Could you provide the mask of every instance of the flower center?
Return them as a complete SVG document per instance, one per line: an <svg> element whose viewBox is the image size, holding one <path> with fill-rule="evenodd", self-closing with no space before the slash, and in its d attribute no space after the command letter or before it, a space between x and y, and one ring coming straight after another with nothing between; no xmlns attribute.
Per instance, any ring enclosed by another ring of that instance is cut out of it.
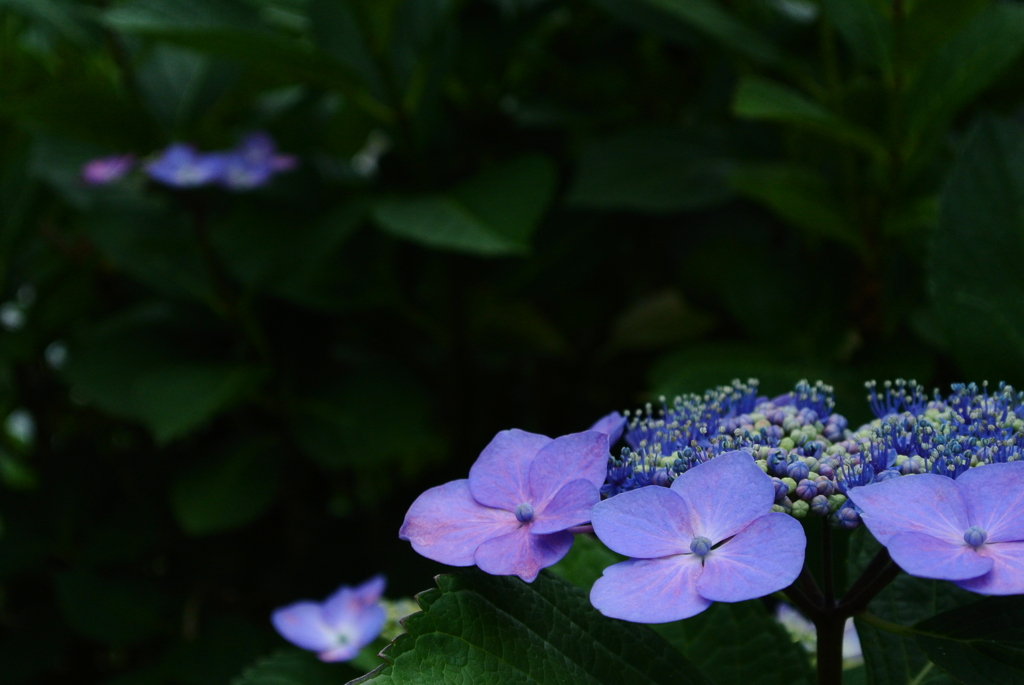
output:
<svg viewBox="0 0 1024 685"><path fill-rule="evenodd" d="M703 558L708 554L711 549L713 544L711 540L702 536L697 536L690 542L690 550L696 555Z"/></svg>
<svg viewBox="0 0 1024 685"><path fill-rule="evenodd" d="M971 526L964 534L964 540L973 547L976 548L983 544L987 538L987 533L982 529L976 526Z"/></svg>
<svg viewBox="0 0 1024 685"><path fill-rule="evenodd" d="M533 507L528 503L522 503L517 506L515 510L515 515L518 521L522 523L526 523L532 520L534 513Z"/></svg>

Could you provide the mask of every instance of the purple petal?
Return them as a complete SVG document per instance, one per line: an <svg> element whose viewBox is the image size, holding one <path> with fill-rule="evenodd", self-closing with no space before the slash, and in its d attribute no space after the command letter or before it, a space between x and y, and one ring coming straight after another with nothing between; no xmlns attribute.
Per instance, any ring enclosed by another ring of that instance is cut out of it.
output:
<svg viewBox="0 0 1024 685"><path fill-rule="evenodd" d="M111 183L119 179L133 168L135 161L134 155L129 153L122 155L113 155L91 160L84 164L81 170L82 181L90 185L103 185Z"/></svg>
<svg viewBox="0 0 1024 685"><path fill-rule="evenodd" d="M966 506L959 486L950 478L933 474L918 474L894 478L878 483L851 489L848 496L861 511L862 519L874 537L887 547L889 538L897 534L907 532L920 532L956 543L963 543L963 534L970 526Z"/></svg>
<svg viewBox="0 0 1024 685"><path fill-rule="evenodd" d="M908 574L926 578L955 581L969 579L985 574L993 567L993 561L981 555L961 538L958 542L918 532L905 532L891 536L886 544L888 550L893 560Z"/></svg>
<svg viewBox="0 0 1024 685"><path fill-rule="evenodd" d="M541 570L558 562L569 550L572 545L574 537L571 533L561 532L548 535L535 535L530 532L530 527L525 525L512 532L486 541L477 548L475 556L476 565L485 572L494 575L516 575L526 582L532 582Z"/></svg>
<svg viewBox="0 0 1024 685"><path fill-rule="evenodd" d="M1024 540L1024 462L1014 462L990 464L969 469L956 479L966 504L971 525L978 526L986 532L988 543Z"/></svg>
<svg viewBox="0 0 1024 685"><path fill-rule="evenodd" d="M377 603L382 595L386 582L383 575L377 575L357 587L342 586L322 603L324 619L332 629L336 629L351 616L353 616Z"/></svg>
<svg viewBox="0 0 1024 685"><path fill-rule="evenodd" d="M531 464L539 451L553 441L546 436L530 433L516 429L499 432L485 448L471 468L469 476L469 487L475 500L483 505L513 511L519 504L530 501L527 487Z"/></svg>
<svg viewBox="0 0 1024 685"><path fill-rule="evenodd" d="M543 447L535 456L529 470L529 486L530 500L536 510L543 510L547 504L564 485L576 480L586 480L599 489L606 479L609 457L607 435L593 431L586 431L560 437Z"/></svg>
<svg viewBox="0 0 1024 685"><path fill-rule="evenodd" d="M531 525L531 533L536 534L550 534L589 522L595 505L601 500L599 490L591 483L585 480L578 480L568 483L559 490L544 509L537 511Z"/></svg>
<svg viewBox="0 0 1024 685"><path fill-rule="evenodd" d="M606 616L641 623L665 623L684 619L703 612L712 603L696 592L696 584L703 570L698 556L691 554L682 554L656 559L633 559L618 563L604 569L603 575L595 582L590 595L591 604Z"/></svg>
<svg viewBox="0 0 1024 685"><path fill-rule="evenodd" d="M595 533L604 544L614 551L627 556L637 558L655 558L690 552L689 545L694 536L691 529L687 503L674 491L660 486L649 486L622 493L597 504L592 512L592 523Z"/></svg>
<svg viewBox="0 0 1024 685"><path fill-rule="evenodd" d="M606 434L608 438L609 447L617 442L621 437L628 420L617 411L604 416L592 425L589 430Z"/></svg>
<svg viewBox="0 0 1024 685"><path fill-rule="evenodd" d="M282 637L296 646L307 650L319 652L336 646L336 635L324 622L321 607L318 603L307 601L292 604L274 611L271 617L271 621L275 628Z"/></svg>
<svg viewBox="0 0 1024 685"><path fill-rule="evenodd" d="M372 642L380 633L386 623L386 611L382 606L376 605L362 609L358 613L348 616L346 620L336 634L336 644L333 648L321 651L318 657L323 661L346 661L355 657L361 649Z"/></svg>
<svg viewBox="0 0 1024 685"><path fill-rule="evenodd" d="M992 544L985 544L978 548L978 553L993 560L992 569L987 573L975 578L955 582L961 588L974 592L987 595L1009 595L1024 594L1024 542L1003 542ZM994 465L987 465L983 468L988 468Z"/></svg>
<svg viewBox="0 0 1024 685"><path fill-rule="evenodd" d="M415 500L407 513L399 534L400 538L411 542L414 549L423 556L452 566L470 566L474 564L474 554L478 546L486 540L503 535L516 529L521 525L511 512L479 505L472 497L468 480L462 479L429 489L423 493Z"/></svg>
<svg viewBox="0 0 1024 685"><path fill-rule="evenodd" d="M740 531L753 521L771 511L775 498L775 491L771 480L755 463L752 456L744 452L734 451L711 459L686 471L673 482L671 489L685 500L688 506L690 524L694 535L704 536L717 543Z"/></svg>
<svg viewBox="0 0 1024 685"><path fill-rule="evenodd" d="M786 588L795 581L803 565L806 539L802 526L798 521L783 513L770 513L757 519L729 540L709 553L704 559L704 570L697 581L696 590L704 598L712 601L735 602L761 597Z"/></svg>

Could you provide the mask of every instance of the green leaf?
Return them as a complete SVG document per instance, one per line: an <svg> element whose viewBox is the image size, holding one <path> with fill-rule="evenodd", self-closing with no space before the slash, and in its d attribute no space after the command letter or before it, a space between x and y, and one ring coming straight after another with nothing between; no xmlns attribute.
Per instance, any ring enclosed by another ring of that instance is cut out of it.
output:
<svg viewBox="0 0 1024 685"><path fill-rule="evenodd" d="M643 0L644 4L648 5L684 22L730 49L765 65L778 65L784 61L783 54L776 45L763 35L742 23L712 0Z"/></svg>
<svg viewBox="0 0 1024 685"><path fill-rule="evenodd" d="M596 536L584 534L575 535L575 540L568 554L560 561L548 570L576 586L588 592L596 580L600 578L605 568L626 559L606 547Z"/></svg>
<svg viewBox="0 0 1024 685"><path fill-rule="evenodd" d="M254 440L235 448L226 456L220 459L207 461L177 478L171 488L170 498L175 518L186 533L198 536L215 534L239 528L255 520L272 504L277 495L280 465L271 444L264 440Z"/></svg>
<svg viewBox="0 0 1024 685"><path fill-rule="evenodd" d="M517 158L484 172L447 194L415 197L394 197L380 201L373 208L372 215L378 226L386 232L431 247L486 256L521 254L529 251L529 241L550 201L557 178L554 164L547 158L536 154Z"/></svg>
<svg viewBox="0 0 1024 685"><path fill-rule="evenodd" d="M228 63L212 60L199 52L165 44L156 44L135 71L139 89L155 118L169 131L180 130L200 116L229 90L236 79L238 68Z"/></svg>
<svg viewBox="0 0 1024 685"><path fill-rule="evenodd" d="M813 237L831 239L863 253L866 249L864 241L855 226L851 225L824 178L813 170L787 164L747 164L739 167L732 173L731 182L736 191L765 205L781 218Z"/></svg>
<svg viewBox="0 0 1024 685"><path fill-rule="evenodd" d="M937 321L955 359L968 377L979 378L994 377L1016 383L1024 379L1024 274L1020 267L1024 259L1024 127L1015 122L983 118L973 129L961 154L954 167L943 195L938 228L934 235L931 250L930 277Z"/></svg>
<svg viewBox="0 0 1024 685"><path fill-rule="evenodd" d="M316 43L322 50L350 68L359 75L378 93L384 89L382 78L369 44L360 26L354 0L312 0L308 10L313 36Z"/></svg>
<svg viewBox="0 0 1024 685"><path fill-rule="evenodd" d="M732 194L727 179L732 163L718 155L702 141L704 134L677 129L632 131L589 143L580 155L578 176L565 202L571 206L592 209L622 209L656 213L703 209L723 203Z"/></svg>
<svg viewBox="0 0 1024 685"><path fill-rule="evenodd" d="M232 681L232 685L343 685L360 673L345 664L326 663L320 662L313 653L294 649L285 649L260 659Z"/></svg>
<svg viewBox="0 0 1024 685"><path fill-rule="evenodd" d="M934 662L966 685L1002 685L1008 683L1024 682L1024 596L989 597L964 607L959 607L918 623L914 628L918 633L914 638Z"/></svg>
<svg viewBox="0 0 1024 685"><path fill-rule="evenodd" d="M655 630L674 646L717 685L773 685L784 682L788 685L809 685L813 680L806 651L797 643L792 641L786 631L771 615L760 600L752 600L733 604L715 603L704 612L686 620L655 626Z"/></svg>
<svg viewBox="0 0 1024 685"><path fill-rule="evenodd" d="M759 120L771 121L789 124L810 130L820 135L858 148L878 159L884 159L888 154L884 143L872 132L839 116L790 87L772 80L756 76L745 76L738 84L732 109L738 117Z"/></svg>
<svg viewBox="0 0 1024 685"><path fill-rule="evenodd" d="M890 81L892 74L892 30L890 20L882 11L880 3L875 0L824 0L823 5L826 15L849 46L855 57L860 63L879 69Z"/></svg>
<svg viewBox="0 0 1024 685"><path fill-rule="evenodd" d="M531 585L513 577L488 576L476 571L438 576L438 587L416 597L423 611L406 619L407 635L399 636L383 653L387 665L352 683L381 685L404 683L447 683L462 685L542 684L607 685L658 683L681 685L708 682L690 663L646 626L605 618L590 605L585 591L545 572Z"/></svg>
<svg viewBox="0 0 1024 685"><path fill-rule="evenodd" d="M651 367L648 376L653 395L673 396L680 393L695 392L727 383L734 378L758 378L761 392L770 396L791 390L796 382L803 378L822 378L821 367L806 363L802 364L782 362L777 355L766 349L745 344L715 343L689 347L662 357Z"/></svg>
<svg viewBox="0 0 1024 685"><path fill-rule="evenodd" d="M56 583L57 597L62 613L69 624L82 634L90 638L115 645L135 644L153 637L161 629L165 606L164 598L155 585L132 578L113 579L82 571L69 571L58 575Z"/></svg>
<svg viewBox="0 0 1024 685"><path fill-rule="evenodd" d="M886 633L855 617L855 622L863 653L869 682L873 685L953 685L954 681L939 669L934 667L912 638ZM908 626L935 614L976 600L978 596L960 589L948 581L929 580L901 574L870 603L868 610L883 619L901 625ZM848 558L848 578L855 579L882 546L862 526L851 534Z"/></svg>
<svg viewBox="0 0 1024 685"><path fill-rule="evenodd" d="M72 343L65 373L78 399L119 417L138 420L150 428L157 440L163 442L182 436L200 427L215 415L253 392L263 376L261 369L246 365L221 361L204 356L189 357L186 346L197 342L180 340L180 333L169 326L165 313L157 308L132 311L87 330Z"/></svg>
<svg viewBox="0 0 1024 685"><path fill-rule="evenodd" d="M943 135L952 117L964 106L973 100L992 83L1024 50L1024 7L1017 3L996 2L978 16L962 31L956 35L926 63L908 88L905 97L905 109L907 113L904 155L908 158L928 137Z"/></svg>

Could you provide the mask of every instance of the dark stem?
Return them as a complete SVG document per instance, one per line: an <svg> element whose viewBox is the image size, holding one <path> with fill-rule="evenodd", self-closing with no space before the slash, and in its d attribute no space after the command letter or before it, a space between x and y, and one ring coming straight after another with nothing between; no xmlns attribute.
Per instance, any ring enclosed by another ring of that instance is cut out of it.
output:
<svg viewBox="0 0 1024 685"><path fill-rule="evenodd" d="M838 609L844 616L848 616L859 613L865 610L872 599L899 574L901 570L898 565L891 561L855 595L848 594L849 599L845 598L840 604Z"/></svg>
<svg viewBox="0 0 1024 685"><path fill-rule="evenodd" d="M832 610L835 606L835 593L833 571L832 534L830 524L826 523L822 527L822 549L823 567L822 571L824 603L827 611Z"/></svg>
<svg viewBox="0 0 1024 685"><path fill-rule="evenodd" d="M840 602L841 607L847 605L851 600L862 592L866 586L874 580L891 562L891 558L886 548L883 547L865 568L857 580L850 586Z"/></svg>
<svg viewBox="0 0 1024 685"><path fill-rule="evenodd" d="M846 617L833 609L825 612L815 624L817 635L817 685L841 685L843 668L842 647L845 623Z"/></svg>

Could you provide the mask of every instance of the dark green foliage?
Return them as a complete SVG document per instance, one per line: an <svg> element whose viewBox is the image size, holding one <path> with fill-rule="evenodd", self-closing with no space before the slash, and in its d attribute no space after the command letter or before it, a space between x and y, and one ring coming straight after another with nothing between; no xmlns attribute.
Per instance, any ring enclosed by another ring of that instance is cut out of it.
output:
<svg viewBox="0 0 1024 685"><path fill-rule="evenodd" d="M662 683L699 684L708 682L683 657L647 627L607 618L591 607L584 591L545 573L530 585L514 577L493 577L476 571L438 576L438 588L417 596L423 611L406 619L407 635L400 636L383 654L387 664L356 682L363 683L453 683L474 684L530 683L569 684Z"/></svg>
<svg viewBox="0 0 1024 685"><path fill-rule="evenodd" d="M0 0L0 681L7 685L225 685L250 665L249 680L351 678L373 666L376 655L333 670L282 646L266 619L274 607L385 572L391 596L411 595L440 570L396 538L406 507L424 489L462 476L496 431L514 427L555 435L582 430L607 412L753 375L767 395L785 391L802 377L829 381L853 426L868 418L862 382L906 375L928 385L983 378L1021 382L1024 373L1022 253L1024 15L1018 2L979 0L771 2L748 0ZM108 188L84 185L81 164L100 155L134 152L141 163L175 140L223 151L254 130L267 130L300 166L251 192L165 189L138 171ZM802 682L807 666L757 603L718 606L674 629L672 641L716 682ZM948 682L950 662L929 645L862 625L868 683ZM908 625L958 606L964 595L941 584L902 578L872 606L881 617ZM586 589L615 557L591 538L582 538L554 572ZM444 606L497 606L505 599L447 579L419 626L435 621ZM934 637L973 665L988 646ZM494 580L528 606L551 578L534 587ZM4 427L13 411L33 419L28 440ZM419 653L408 639L391 648L405 664ZM772 658L739 659L744 640ZM635 637L641 629L595 619ZM433 627L419 641L442 639ZM770 680L769 662L786 675Z"/></svg>

